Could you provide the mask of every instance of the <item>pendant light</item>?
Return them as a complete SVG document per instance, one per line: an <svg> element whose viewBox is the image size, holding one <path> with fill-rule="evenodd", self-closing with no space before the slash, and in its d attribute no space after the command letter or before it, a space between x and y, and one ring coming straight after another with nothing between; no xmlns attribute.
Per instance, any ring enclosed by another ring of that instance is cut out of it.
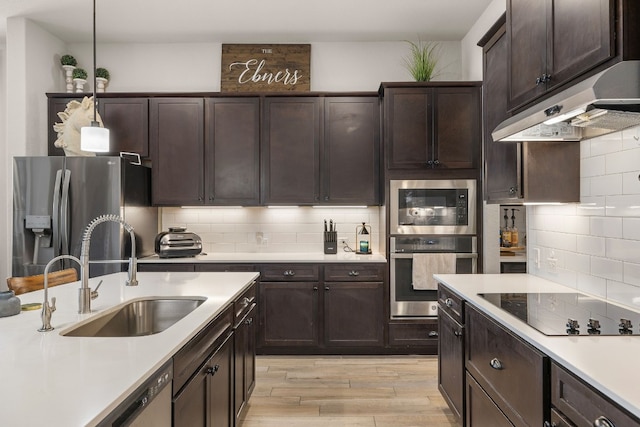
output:
<svg viewBox="0 0 640 427"><path fill-rule="evenodd" d="M96 29L96 0L93 0L93 119L90 126L81 127L81 150L93 152L109 152L109 131L107 128L101 127L97 121L97 116L96 107L97 103L96 86Z"/></svg>

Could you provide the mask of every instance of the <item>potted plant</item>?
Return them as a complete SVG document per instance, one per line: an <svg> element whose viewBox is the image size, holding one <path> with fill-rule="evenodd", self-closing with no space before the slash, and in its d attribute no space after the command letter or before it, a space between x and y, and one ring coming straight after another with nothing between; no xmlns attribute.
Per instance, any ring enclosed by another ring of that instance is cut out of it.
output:
<svg viewBox="0 0 640 427"><path fill-rule="evenodd" d="M110 77L109 71L105 68L97 68L96 71L96 78L97 92L103 92L105 91L105 87L109 81Z"/></svg>
<svg viewBox="0 0 640 427"><path fill-rule="evenodd" d="M66 91L67 93L73 92L72 74L77 64L76 59L71 55L66 54L60 57L60 61L63 69L65 73Z"/></svg>
<svg viewBox="0 0 640 427"><path fill-rule="evenodd" d="M434 72L438 61L439 44L434 42L425 42L419 41L416 43L409 41L406 42L410 45L410 52L409 56L405 58L405 65L408 70L416 81L421 82L429 81L435 76Z"/></svg>
<svg viewBox="0 0 640 427"><path fill-rule="evenodd" d="M73 81L76 85L76 92L83 92L84 90L84 83L85 85L88 73L87 75L87 71L81 68L75 68L72 73Z"/></svg>
<svg viewBox="0 0 640 427"><path fill-rule="evenodd" d="M65 54L60 59L62 66L70 66L74 67L78 64L77 63L76 59L71 55Z"/></svg>

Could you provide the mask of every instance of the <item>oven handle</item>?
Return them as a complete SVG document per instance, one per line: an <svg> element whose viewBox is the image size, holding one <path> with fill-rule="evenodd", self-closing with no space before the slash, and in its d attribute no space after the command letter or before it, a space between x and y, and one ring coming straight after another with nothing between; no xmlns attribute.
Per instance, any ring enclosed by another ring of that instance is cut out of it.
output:
<svg viewBox="0 0 640 427"><path fill-rule="evenodd" d="M457 259L476 259L478 258L478 254L476 253L457 253L455 254ZM391 253L390 255L391 259L402 258L400 259L413 258L414 253Z"/></svg>

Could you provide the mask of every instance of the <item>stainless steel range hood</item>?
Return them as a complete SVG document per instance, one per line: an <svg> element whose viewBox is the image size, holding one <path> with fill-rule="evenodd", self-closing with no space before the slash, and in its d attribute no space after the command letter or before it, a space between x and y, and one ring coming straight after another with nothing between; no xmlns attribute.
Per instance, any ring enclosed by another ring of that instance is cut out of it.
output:
<svg viewBox="0 0 640 427"><path fill-rule="evenodd" d="M640 125L640 61L623 61L595 75L575 84L571 87L515 115L501 123L492 133L493 141L578 141L622 130L629 127Z"/></svg>

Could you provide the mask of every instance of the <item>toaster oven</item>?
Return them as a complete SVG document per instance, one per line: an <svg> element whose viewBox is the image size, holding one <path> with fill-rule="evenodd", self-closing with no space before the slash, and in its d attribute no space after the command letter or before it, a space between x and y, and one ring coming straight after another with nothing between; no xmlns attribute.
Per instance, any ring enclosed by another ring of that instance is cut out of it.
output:
<svg viewBox="0 0 640 427"><path fill-rule="evenodd" d="M202 252L202 242L200 237L196 234L191 232L187 232L185 227L171 227L168 231L162 232L157 235L155 241L155 253L161 258L183 257L196 256Z"/></svg>

